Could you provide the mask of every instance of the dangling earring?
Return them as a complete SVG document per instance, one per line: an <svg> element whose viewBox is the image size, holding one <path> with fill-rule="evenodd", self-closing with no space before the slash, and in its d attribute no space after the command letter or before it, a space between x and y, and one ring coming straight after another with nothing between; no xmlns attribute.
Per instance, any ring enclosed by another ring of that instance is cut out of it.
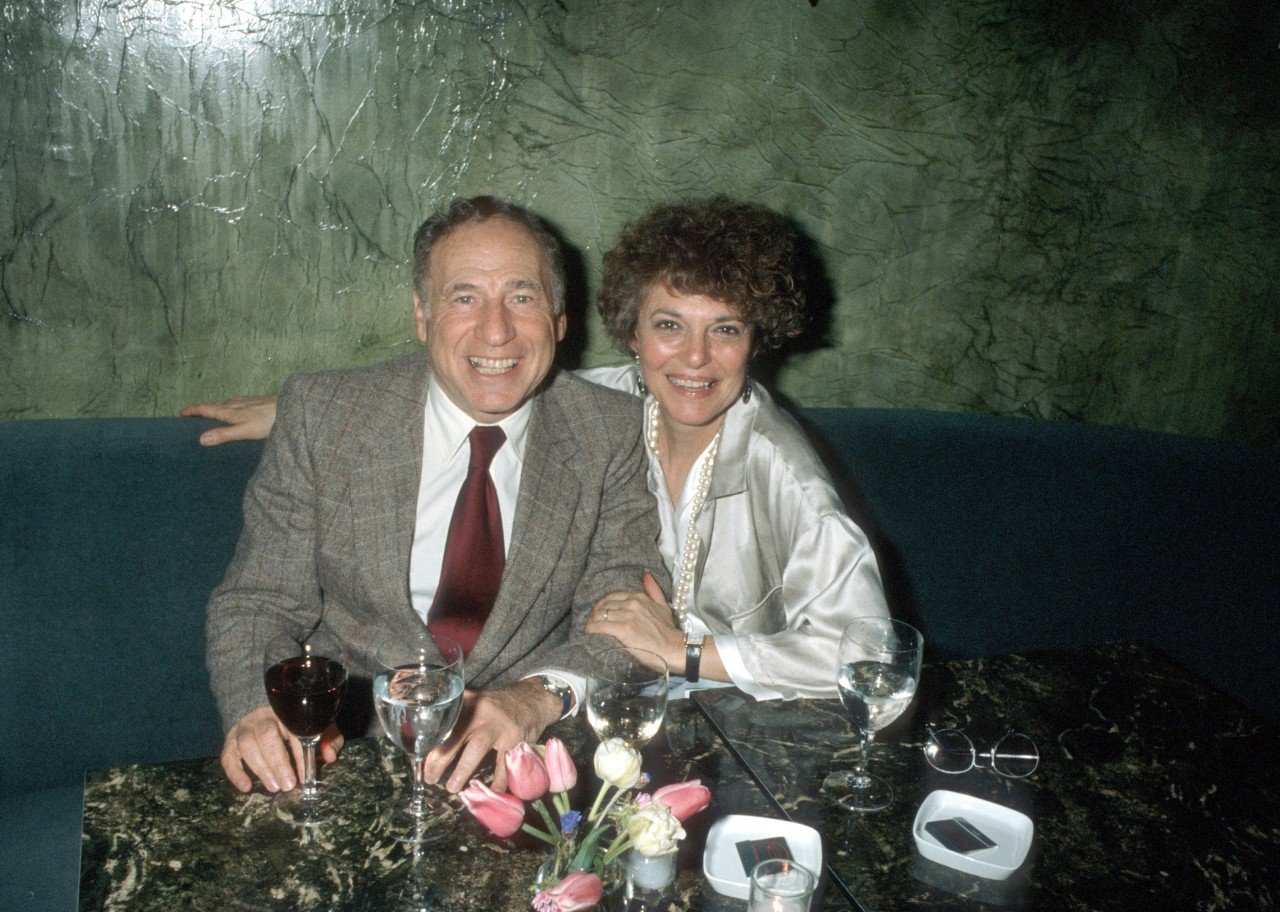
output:
<svg viewBox="0 0 1280 912"><path fill-rule="evenodd" d="M742 403L746 404L752 399L752 389L751 380L749 375L745 378L741 398Z"/></svg>
<svg viewBox="0 0 1280 912"><path fill-rule="evenodd" d="M638 352L632 354L636 362L634 370L635 372L635 380L639 393L642 397L648 395L648 391L643 379L642 372L639 363L639 357Z"/></svg>

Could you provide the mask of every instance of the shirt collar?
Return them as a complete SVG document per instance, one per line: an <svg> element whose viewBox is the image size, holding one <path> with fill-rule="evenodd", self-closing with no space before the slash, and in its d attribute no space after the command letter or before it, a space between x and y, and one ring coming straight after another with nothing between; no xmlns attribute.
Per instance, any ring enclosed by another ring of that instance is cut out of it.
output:
<svg viewBox="0 0 1280 912"><path fill-rule="evenodd" d="M468 415L445 394L437 384L432 384L428 391L425 413L426 428L428 439L438 440L442 445L441 453L447 463L452 461L467 442L470 432L479 422ZM528 427L532 409L532 397L513 413L496 423L505 433L510 452L522 465L528 434Z"/></svg>

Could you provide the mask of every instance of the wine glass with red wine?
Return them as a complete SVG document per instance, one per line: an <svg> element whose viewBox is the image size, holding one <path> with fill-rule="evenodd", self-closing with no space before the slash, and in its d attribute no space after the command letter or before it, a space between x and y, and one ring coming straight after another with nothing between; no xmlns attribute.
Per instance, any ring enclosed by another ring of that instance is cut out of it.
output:
<svg viewBox="0 0 1280 912"><path fill-rule="evenodd" d="M299 740L302 752L301 781L293 790L277 794L272 805L279 819L298 826L314 826L330 819L333 799L341 796L341 790L316 778L316 755L322 733L335 721L347 678L340 643L328 633L307 630L277 637L270 641L264 653L264 679L269 702L280 723Z"/></svg>

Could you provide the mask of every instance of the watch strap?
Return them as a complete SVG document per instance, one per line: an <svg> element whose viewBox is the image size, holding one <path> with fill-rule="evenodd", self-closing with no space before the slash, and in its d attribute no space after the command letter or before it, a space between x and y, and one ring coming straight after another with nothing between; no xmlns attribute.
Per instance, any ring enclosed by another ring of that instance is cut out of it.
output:
<svg viewBox="0 0 1280 912"><path fill-rule="evenodd" d="M700 674L700 665L703 647L703 639L699 637L695 639L690 638L686 640L685 655L685 672L684 676L687 682L692 683L698 682Z"/></svg>

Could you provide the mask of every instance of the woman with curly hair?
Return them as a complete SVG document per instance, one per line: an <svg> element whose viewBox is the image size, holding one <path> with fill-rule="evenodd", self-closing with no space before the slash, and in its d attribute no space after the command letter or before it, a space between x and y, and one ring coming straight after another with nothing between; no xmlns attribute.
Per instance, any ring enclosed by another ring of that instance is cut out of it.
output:
<svg viewBox="0 0 1280 912"><path fill-rule="evenodd" d="M718 198L660 206L627 226L605 258L598 308L616 347L634 357L634 365L580 371L586 379L644 397L650 490L657 500L662 523L660 547L674 585L670 598L648 577L643 592L619 592L603 598L593 609L587 631L611 635L642 658L655 653L694 687L729 682L760 699L835 696L835 654L843 627L854 617L888 613L877 565L866 535L845 513L829 475L797 425L747 373L752 358L800 334L807 306L797 275L797 237L785 219L765 207ZM256 397L190 407L182 412L232 422L204 442L266 436L274 418L274 398Z"/></svg>
<svg viewBox="0 0 1280 912"><path fill-rule="evenodd" d="M615 346L635 357L634 366L585 370L585 378L644 396L650 486L662 517L661 550L675 589L668 599L649 578L643 593L615 593L595 606L587 631L615 636L626 647L662 655L672 671L689 679L733 683L759 699L833 696L835 654L843 627L854 617L888 613L876 561L864 532L846 515L827 472L795 422L747 374L751 359L801 333L807 308L797 275L797 237L786 220L765 207L719 198L659 207L626 227L605 258L598 308Z"/></svg>

